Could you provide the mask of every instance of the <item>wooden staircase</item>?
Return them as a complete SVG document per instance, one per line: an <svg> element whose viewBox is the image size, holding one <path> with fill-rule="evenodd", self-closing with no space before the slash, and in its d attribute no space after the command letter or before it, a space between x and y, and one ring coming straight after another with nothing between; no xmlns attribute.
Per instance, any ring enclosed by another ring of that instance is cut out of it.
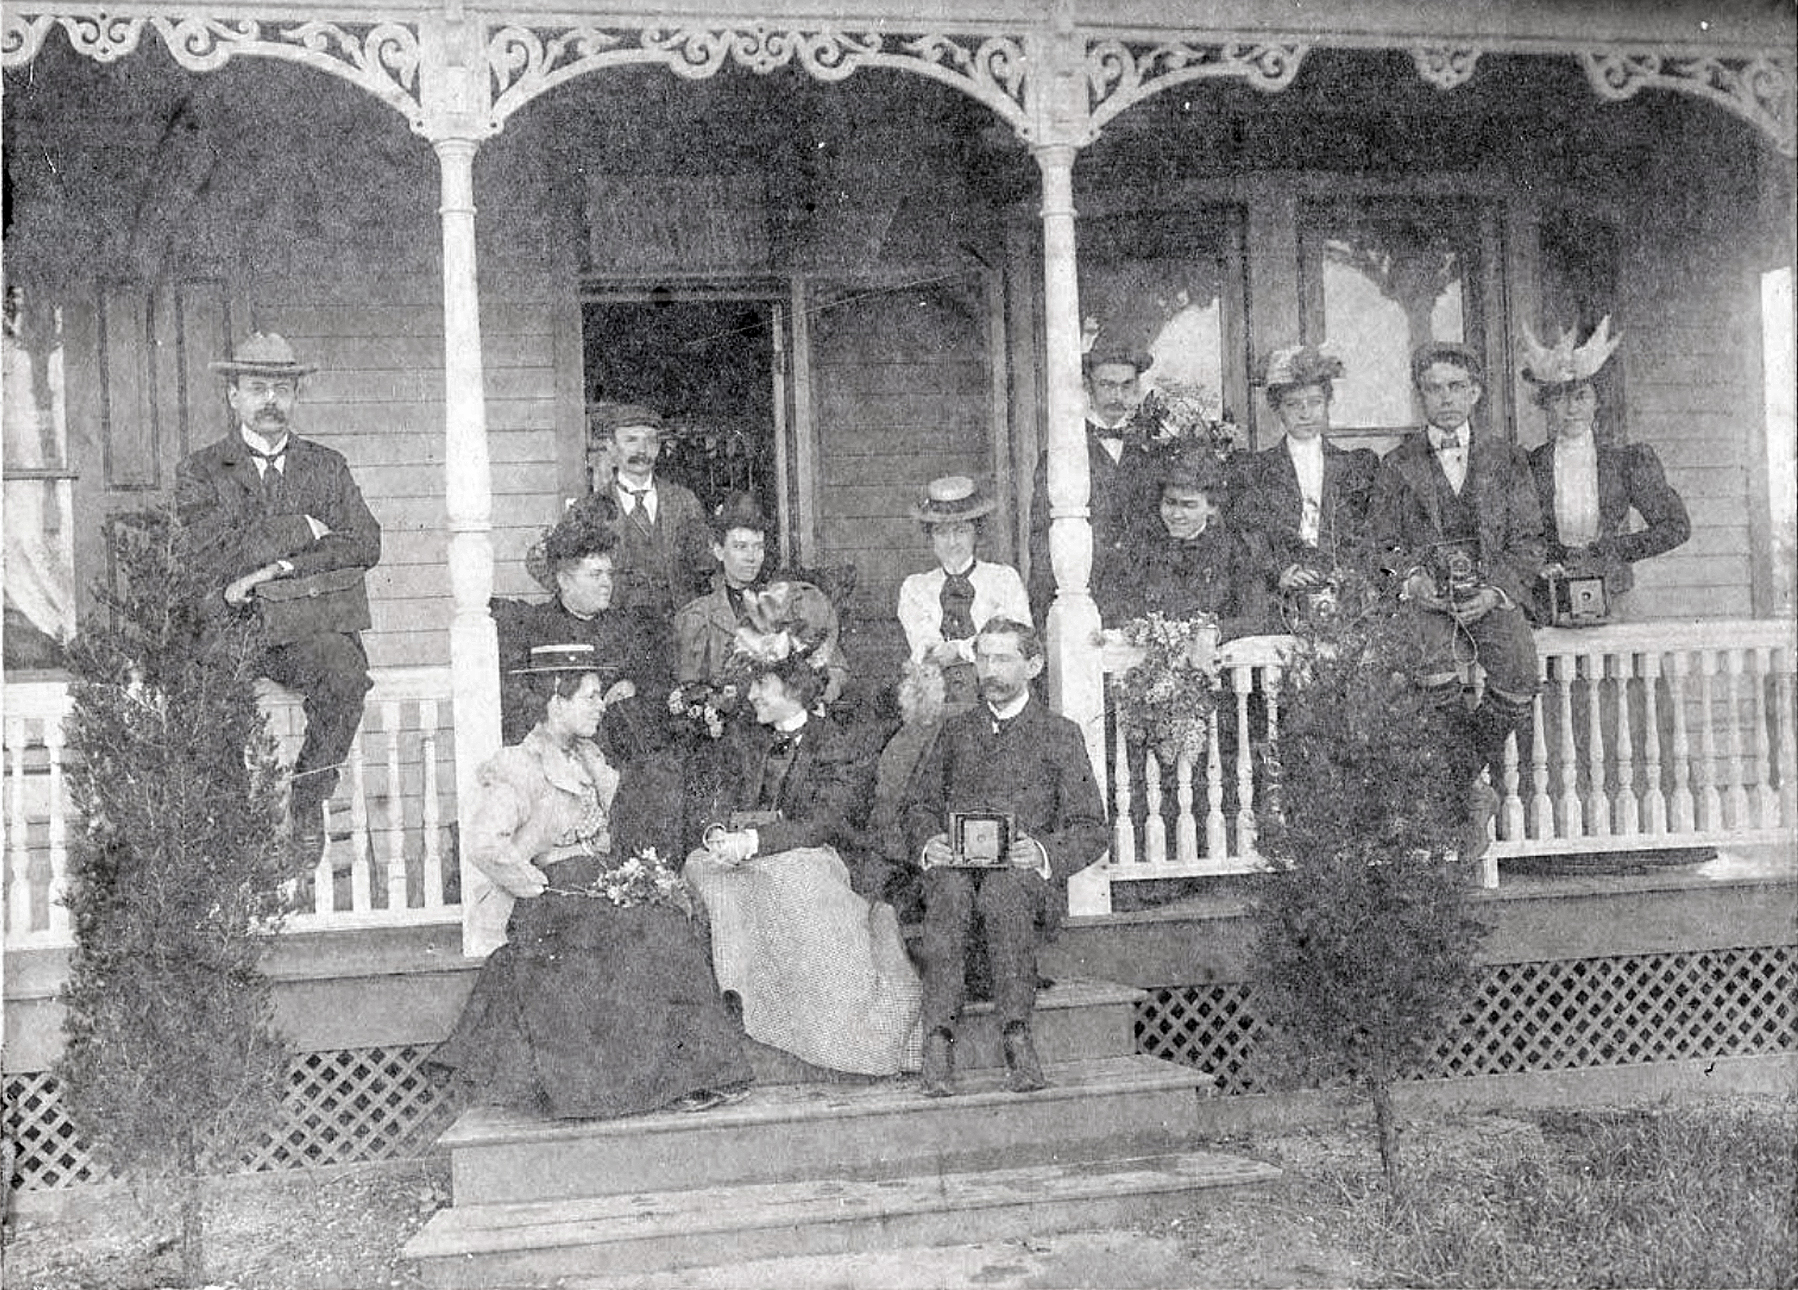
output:
<svg viewBox="0 0 1798 1290"><path fill-rule="evenodd" d="M772 1258L994 1240L1134 1222L1186 1204L1194 1190L1271 1180L1279 1171L1255 1162L1188 1150L1203 1073L1133 1053L1133 990L1094 982L1063 982L1043 991L1033 1032L1052 1087L1025 1096L1007 1092L997 1027L988 1005L971 1004L957 1040L957 1096L927 1100L913 1077L862 1079L822 1073L776 1051L752 1045L759 1083L748 1100L700 1114L657 1113L605 1121L553 1121L485 1107L465 1112L440 1141L451 1151L455 1203L433 1217L405 1248L430 1286L538 1285L566 1276L644 1273Z"/></svg>

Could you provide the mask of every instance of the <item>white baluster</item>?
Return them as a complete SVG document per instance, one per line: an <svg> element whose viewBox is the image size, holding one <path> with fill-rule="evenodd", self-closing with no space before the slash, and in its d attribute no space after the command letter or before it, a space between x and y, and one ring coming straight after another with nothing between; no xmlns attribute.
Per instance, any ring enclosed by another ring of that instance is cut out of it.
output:
<svg viewBox="0 0 1798 1290"><path fill-rule="evenodd" d="M67 831L68 804L65 793L65 732L63 722L56 718L45 718L44 736L48 765L48 829L49 873L47 887L47 927L51 933L66 934L71 930L70 911L62 901L67 891L69 862Z"/></svg>
<svg viewBox="0 0 1798 1290"><path fill-rule="evenodd" d="M1190 750L1182 749L1176 761L1177 786L1176 859L1182 865L1194 865L1199 859L1198 833L1195 813L1194 772L1193 757Z"/></svg>
<svg viewBox="0 0 1798 1290"><path fill-rule="evenodd" d="M1262 678L1267 722L1264 767L1270 762L1278 766L1278 719L1279 697L1283 680L1283 669L1270 665L1263 669ZM1267 782L1270 792L1262 807L1263 814L1273 818L1282 809L1277 778L1270 772Z"/></svg>
<svg viewBox="0 0 1798 1290"><path fill-rule="evenodd" d="M1520 796L1520 756L1516 731L1505 740L1502 754L1501 791L1500 805L1494 823L1498 838L1515 839L1523 837L1525 832L1525 818L1524 805ZM1496 857L1492 860L1495 876L1492 885L1496 885Z"/></svg>
<svg viewBox="0 0 1798 1290"><path fill-rule="evenodd" d="M1589 654L1581 657L1581 668L1587 681L1586 696L1588 788L1586 799L1586 825L1589 832L1598 836L1607 836L1611 833L1609 802L1606 790L1607 771L1601 713L1600 696L1604 680L1605 669L1603 655Z"/></svg>
<svg viewBox="0 0 1798 1290"><path fill-rule="evenodd" d="M1746 829L1749 825L1749 802L1743 752L1741 700L1741 685L1743 673L1743 651L1737 647L1723 651L1722 691L1724 703L1724 728L1728 751L1728 780L1726 804L1726 820L1730 829Z"/></svg>
<svg viewBox="0 0 1798 1290"><path fill-rule="evenodd" d="M1258 829L1254 805L1253 754L1249 708L1250 698L1254 683L1252 668L1248 665L1238 665L1232 669L1232 691L1235 697L1237 733L1237 776L1238 800L1235 856L1246 857L1257 855Z"/></svg>
<svg viewBox="0 0 1798 1290"><path fill-rule="evenodd" d="M312 880L313 884L314 913L321 916L328 916L333 912L335 904L335 884L333 868L330 857L331 847L330 838L334 831L333 810L331 802L327 799L320 807L323 826L324 842L314 867Z"/></svg>
<svg viewBox="0 0 1798 1290"><path fill-rule="evenodd" d="M1779 798L1781 823L1787 827L1798 826L1798 749L1794 745L1794 657L1789 647L1776 650L1776 702L1775 706L1776 736L1779 749Z"/></svg>
<svg viewBox="0 0 1798 1290"><path fill-rule="evenodd" d="M24 795L26 734L24 722L17 718L8 718L5 723L5 751L7 756L9 792L7 807L8 838L7 929L12 940L22 939L33 930L33 886L30 868Z"/></svg>
<svg viewBox="0 0 1798 1290"><path fill-rule="evenodd" d="M1529 808L1529 825L1528 836L1534 839L1554 837L1554 803L1549 794L1550 780L1545 696L1549 691L1548 659L1538 655L1538 691L1532 703L1532 781L1533 793Z"/></svg>
<svg viewBox="0 0 1798 1290"><path fill-rule="evenodd" d="M1671 652L1667 674L1672 721L1673 789L1671 804L1670 832L1689 833L1696 829L1695 801L1690 785L1691 750L1688 731L1686 678L1689 670L1689 655L1684 649Z"/></svg>
<svg viewBox="0 0 1798 1290"><path fill-rule="evenodd" d="M367 804L366 765L363 743L364 733L359 729L349 751L347 768L351 792L349 807L351 859L350 881L352 910L358 913L367 912L372 906L369 824Z"/></svg>
<svg viewBox="0 0 1798 1290"><path fill-rule="evenodd" d="M382 718L387 737L386 783L386 903L389 910L404 909L408 904L408 868L406 860L405 817L401 754L403 726L401 705L390 699L382 704Z"/></svg>
<svg viewBox="0 0 1798 1290"><path fill-rule="evenodd" d="M1220 869L1224 867L1227 850L1227 835L1223 804L1223 780L1218 725L1215 718L1207 723L1207 771L1206 775L1208 806L1206 825L1206 850L1210 868Z"/></svg>
<svg viewBox="0 0 1798 1290"><path fill-rule="evenodd" d="M1698 808L1698 828L1704 832L1713 832L1723 827L1720 792L1717 787L1717 757L1713 700L1713 690L1717 676L1715 652L1708 648L1699 650L1700 746Z"/></svg>
<svg viewBox="0 0 1798 1290"><path fill-rule="evenodd" d="M1661 732L1659 722L1659 702L1658 691L1661 674L1661 653L1651 649L1641 656L1644 700L1644 763L1643 828L1651 835L1665 834L1668 829L1667 801L1662 783Z"/></svg>
<svg viewBox="0 0 1798 1290"><path fill-rule="evenodd" d="M438 784L437 735L439 728L439 705L436 699L423 699L419 705L421 785L421 823L423 847L423 906L428 909L442 908L444 902L444 892L441 841L441 803Z"/></svg>
<svg viewBox="0 0 1798 1290"><path fill-rule="evenodd" d="M1630 717L1631 683L1635 670L1635 654L1625 650L1609 659L1609 670L1614 674L1617 717L1617 733L1615 741L1616 769L1618 784L1614 807L1613 832L1619 835L1635 835L1640 829L1638 801L1635 785L1633 724Z"/></svg>
<svg viewBox="0 0 1798 1290"><path fill-rule="evenodd" d="M1130 780L1125 732L1121 714L1114 710L1112 718L1114 757L1113 777L1115 802L1113 819L1114 839L1111 861L1113 865L1132 865L1137 861L1135 827L1131 815L1133 796Z"/></svg>
<svg viewBox="0 0 1798 1290"><path fill-rule="evenodd" d="M1773 785L1774 773L1767 707L1767 682L1772 673L1775 662L1775 652L1769 645L1755 648L1753 655L1756 665L1750 674L1751 723L1755 813L1755 825L1762 829L1773 829L1779 826L1779 805L1777 793Z"/></svg>
<svg viewBox="0 0 1798 1290"><path fill-rule="evenodd" d="M1151 865L1161 865L1167 861L1167 842L1166 823L1162 816L1162 792L1160 760L1152 746L1144 749L1145 778L1145 803L1147 815L1144 828L1144 852L1146 862Z"/></svg>
<svg viewBox="0 0 1798 1290"><path fill-rule="evenodd" d="M1578 753L1573 716L1572 691L1577 667L1574 655L1564 654L1555 657L1559 702L1560 766L1559 829L1558 836L1562 838L1579 838L1585 833L1583 807L1578 791Z"/></svg>

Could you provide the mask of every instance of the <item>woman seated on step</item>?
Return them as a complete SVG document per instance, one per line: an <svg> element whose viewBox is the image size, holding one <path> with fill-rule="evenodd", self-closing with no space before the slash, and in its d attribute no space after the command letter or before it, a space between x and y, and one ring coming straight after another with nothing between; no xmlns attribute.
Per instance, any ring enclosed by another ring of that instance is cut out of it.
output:
<svg viewBox="0 0 1798 1290"><path fill-rule="evenodd" d="M558 1117L614 1117L674 1105L698 1111L741 1096L752 1077L737 1030L717 994L684 883L651 848L634 854L632 838L612 833L619 776L595 742L608 684L592 643L536 647L525 669L541 713L528 735L481 766L479 796L464 821L461 844L491 888L469 893L476 943L503 919L504 942L489 955L453 1033L432 1057L478 1099Z"/></svg>
<svg viewBox="0 0 1798 1290"><path fill-rule="evenodd" d="M839 847L855 846L871 788L871 769L850 736L817 707L827 676L817 665L797 609L789 626L762 633L747 627L740 631L734 667L756 722L731 722L695 776L693 801L705 843L687 857L685 875L709 919L715 976L727 999L738 1003L747 1036L824 1068L865 1075L888 1075L918 1067L921 984L907 956L892 907L856 894Z"/></svg>

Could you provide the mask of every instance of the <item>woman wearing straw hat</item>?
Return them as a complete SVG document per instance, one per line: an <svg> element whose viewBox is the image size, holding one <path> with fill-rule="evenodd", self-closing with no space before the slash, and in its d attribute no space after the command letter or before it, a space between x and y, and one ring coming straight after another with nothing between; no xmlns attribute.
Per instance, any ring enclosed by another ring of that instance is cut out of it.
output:
<svg viewBox="0 0 1798 1290"><path fill-rule="evenodd" d="M469 894L471 944L488 949L503 925L503 942L489 956L453 1033L432 1056L481 1100L566 1118L610 1118L669 1106L699 1111L739 1097L753 1078L734 1025L717 994L702 941L690 918L685 883L650 852L633 854L635 840L615 826L619 776L593 739L606 708L606 682L591 643L537 647L522 672L533 688L541 713L528 735L481 766L479 795L463 824L467 857L491 885Z"/></svg>
<svg viewBox="0 0 1798 1290"><path fill-rule="evenodd" d="M911 662L918 667L941 669L946 711L963 710L976 700L972 642L979 628L996 615L1031 623L1028 595L1020 575L1011 566L975 558L985 517L995 509L993 499L971 477L955 475L932 480L912 512L931 542L938 566L926 572L910 575L901 584L896 612L906 635Z"/></svg>

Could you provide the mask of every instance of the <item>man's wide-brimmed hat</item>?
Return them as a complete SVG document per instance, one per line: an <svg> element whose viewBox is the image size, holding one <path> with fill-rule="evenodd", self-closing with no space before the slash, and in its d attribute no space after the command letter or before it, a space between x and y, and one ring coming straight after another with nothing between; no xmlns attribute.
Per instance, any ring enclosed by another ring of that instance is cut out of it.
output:
<svg viewBox="0 0 1798 1290"><path fill-rule="evenodd" d="M213 371L227 377L246 375L297 378L316 372L318 366L299 363L290 343L279 334L256 332L241 341L230 358L214 361L209 365Z"/></svg>
<svg viewBox="0 0 1798 1290"><path fill-rule="evenodd" d="M927 485L922 499L913 505L911 512L913 518L924 525L973 520L993 512L996 504L976 480L968 476L952 475L933 480Z"/></svg>
<svg viewBox="0 0 1798 1290"><path fill-rule="evenodd" d="M1524 379L1538 386L1554 385L1592 380L1618 347L1622 338L1610 336L1610 319L1609 314L1601 319L1586 342L1576 347L1574 329L1565 329L1554 346L1543 346L1526 325L1524 329L1524 358L1521 368Z"/></svg>

